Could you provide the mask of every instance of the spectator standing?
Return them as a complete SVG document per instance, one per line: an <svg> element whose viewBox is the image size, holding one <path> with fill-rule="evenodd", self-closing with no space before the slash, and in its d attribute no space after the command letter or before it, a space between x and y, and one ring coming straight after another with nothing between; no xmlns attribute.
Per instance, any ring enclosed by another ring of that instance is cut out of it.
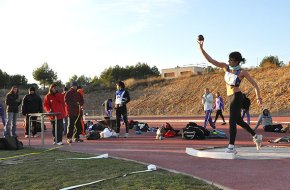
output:
<svg viewBox="0 0 290 190"><path fill-rule="evenodd" d="M81 121L82 131L81 133L84 138L86 135L85 130L84 115L84 110L82 105L81 108L81 119L80 119ZM84 98L85 92L83 88L81 87L83 86L78 86L77 88L77 92L80 93L80 94L84 100Z"/></svg>
<svg viewBox="0 0 290 190"><path fill-rule="evenodd" d="M81 118L82 111L81 108L83 106L84 102L84 100L80 93L77 92L77 87L78 85L76 81L74 81L73 83L72 81L71 87L65 96L65 101L66 109L68 113L69 121L69 125L67 135L67 141L68 143L77 142L83 142L83 140L79 138L82 131Z"/></svg>
<svg viewBox="0 0 290 190"><path fill-rule="evenodd" d="M29 114L34 113L42 113L43 111L42 101L41 97L37 94L36 95L36 91L35 87L30 87L29 90L29 94L25 95L23 99L22 106L22 113L25 117L25 123L24 121L25 131L25 138L28 138L29 132ZM33 117L35 116L31 117L32 127L31 129L32 135L31 137L38 137L37 132L36 124L37 117Z"/></svg>
<svg viewBox="0 0 290 190"><path fill-rule="evenodd" d="M15 86L14 85L8 93L7 93L5 101L6 106L7 118L7 122L4 128L4 137L11 136L11 132L12 132L12 136L16 136L17 121L19 109L19 105L21 104L21 100L18 93L19 91L17 87ZM11 131L11 127L12 125L12 129Z"/></svg>
<svg viewBox="0 0 290 190"><path fill-rule="evenodd" d="M123 116L123 120L126 128L126 132L124 137L126 138L129 136L128 117L127 112L127 108L126 104L130 101L130 97L129 92L125 89L125 85L124 82L120 81L116 84L116 86L117 90L115 94L116 96L115 100L116 118L116 124L117 130L116 128L117 137L119 137L120 133L121 120Z"/></svg>
<svg viewBox="0 0 290 190"><path fill-rule="evenodd" d="M213 108L213 95L210 93L209 88L205 88L204 91L205 92L202 97L202 103L204 106L205 116L206 114L204 121L203 127L206 128L207 124L208 122L212 128L215 130L216 128L216 127L212 120L211 115Z"/></svg>
<svg viewBox="0 0 290 190"><path fill-rule="evenodd" d="M55 116L50 116L49 119L52 125L52 134L54 138L54 144L60 145L64 144L62 143L63 127L63 119L66 115L65 110L65 106L64 99L63 95L59 92L58 91L58 87L56 84L52 84L49 89L49 91L47 95L45 96L43 106L44 106L44 110L48 113L54 112L55 113L60 113L56 116L57 118L57 120L55 120ZM57 121L57 143L55 140L55 125Z"/></svg>
<svg viewBox="0 0 290 190"><path fill-rule="evenodd" d="M226 124L222 111L223 113L224 107L224 103L222 97L221 97L219 92L216 93L216 98L214 108L216 110L216 114L214 122L214 124L220 115L223 121L222 125L225 125Z"/></svg>

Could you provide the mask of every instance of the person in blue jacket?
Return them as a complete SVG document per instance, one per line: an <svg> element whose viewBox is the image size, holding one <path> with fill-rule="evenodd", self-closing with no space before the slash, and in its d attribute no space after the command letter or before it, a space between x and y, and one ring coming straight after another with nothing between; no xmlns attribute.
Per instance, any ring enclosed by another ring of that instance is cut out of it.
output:
<svg viewBox="0 0 290 190"><path fill-rule="evenodd" d="M216 99L214 107L215 111L216 109L216 114L214 122L214 124L220 115L223 121L222 125L225 125L226 123L223 115L222 112L224 109L224 103L222 97L221 97L219 92L217 92L216 95Z"/></svg>
<svg viewBox="0 0 290 190"><path fill-rule="evenodd" d="M129 92L125 89L125 85L124 82L120 81L116 83L116 86L117 90L115 94L115 100L116 118L116 124L117 130L116 128L117 137L119 137L120 133L121 120L123 116L123 120L126 128L125 138L127 138L129 135L128 119L127 112L127 108L126 104L130 101L130 97Z"/></svg>

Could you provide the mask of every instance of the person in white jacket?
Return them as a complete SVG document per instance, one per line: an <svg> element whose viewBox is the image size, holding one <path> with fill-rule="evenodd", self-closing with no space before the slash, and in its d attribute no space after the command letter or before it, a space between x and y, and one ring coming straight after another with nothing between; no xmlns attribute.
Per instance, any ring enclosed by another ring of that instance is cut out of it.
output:
<svg viewBox="0 0 290 190"><path fill-rule="evenodd" d="M206 93L204 95L203 93L202 99L202 103L204 106L205 116L206 114L203 127L206 128L208 121L210 125L215 131L216 127L212 120L211 115L211 114L213 110L213 95L210 93L209 88L205 88L204 92Z"/></svg>

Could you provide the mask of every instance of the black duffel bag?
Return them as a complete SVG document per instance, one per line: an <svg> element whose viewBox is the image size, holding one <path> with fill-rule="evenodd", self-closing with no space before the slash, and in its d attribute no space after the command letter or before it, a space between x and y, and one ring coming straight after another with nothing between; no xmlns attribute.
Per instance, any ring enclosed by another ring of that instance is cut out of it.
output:
<svg viewBox="0 0 290 190"><path fill-rule="evenodd" d="M17 137L4 137L6 138L1 138L0 141L0 149L9 150L16 150L23 149L23 143L20 141L19 141Z"/></svg>

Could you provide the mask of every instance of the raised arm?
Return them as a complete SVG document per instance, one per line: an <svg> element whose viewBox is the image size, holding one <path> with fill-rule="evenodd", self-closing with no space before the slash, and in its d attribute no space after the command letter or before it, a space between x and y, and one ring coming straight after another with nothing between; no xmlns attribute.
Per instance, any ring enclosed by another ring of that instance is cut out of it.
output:
<svg viewBox="0 0 290 190"><path fill-rule="evenodd" d="M215 60L208 54L207 53L203 48L203 45L204 41L198 41L199 47L202 53L206 60L217 67L224 68L228 66L226 63L220 62L219 62Z"/></svg>

